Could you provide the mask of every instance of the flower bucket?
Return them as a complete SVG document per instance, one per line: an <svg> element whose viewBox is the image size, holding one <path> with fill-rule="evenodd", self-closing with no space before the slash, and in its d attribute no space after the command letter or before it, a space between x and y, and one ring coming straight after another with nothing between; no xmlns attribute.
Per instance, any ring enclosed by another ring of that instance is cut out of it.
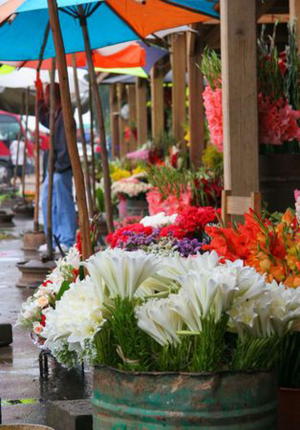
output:
<svg viewBox="0 0 300 430"><path fill-rule="evenodd" d="M122 198L119 202L118 207L119 218L125 218L127 215L127 200Z"/></svg>
<svg viewBox="0 0 300 430"><path fill-rule="evenodd" d="M127 202L127 212L129 216L144 216L142 217L149 215L148 206L148 204L146 200L140 200L128 199Z"/></svg>
<svg viewBox="0 0 300 430"><path fill-rule="evenodd" d="M280 388L279 393L279 430L300 430L300 389L294 389Z"/></svg>
<svg viewBox="0 0 300 430"><path fill-rule="evenodd" d="M300 154L294 154L284 153L282 154L276 154L260 155L260 187L262 195L262 201L266 201L268 205L267 209L271 212L278 211L284 212L288 207L295 208L294 190L299 188L300 180Z"/></svg>
<svg viewBox="0 0 300 430"><path fill-rule="evenodd" d="M179 429L194 428L200 430L235 430L239 429L248 430L278 430L277 409L277 394L276 379L271 372L228 372L193 374L189 373L127 372L104 366L97 366L94 371L93 424L93 430L121 429L125 430L156 429Z"/></svg>

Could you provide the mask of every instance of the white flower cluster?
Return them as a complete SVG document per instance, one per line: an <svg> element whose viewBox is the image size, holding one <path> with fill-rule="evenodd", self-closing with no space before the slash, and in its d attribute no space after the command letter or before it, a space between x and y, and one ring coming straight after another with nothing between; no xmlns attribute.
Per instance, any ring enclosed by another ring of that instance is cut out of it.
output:
<svg viewBox="0 0 300 430"><path fill-rule="evenodd" d="M143 193L145 193L151 189L151 185L144 182L142 182L134 178L130 178L126 179L123 179L119 181L113 183L111 187L112 194L113 198L118 197L119 194L124 194L130 198L133 198L138 196Z"/></svg>
<svg viewBox="0 0 300 430"><path fill-rule="evenodd" d="M105 316L108 312L105 304L109 303L113 298L118 297L132 299L136 292L143 282L160 269L160 263L158 259L141 251L127 252L120 249L112 250L108 249L94 255L84 263L90 275L85 281L78 281L72 285L57 304L56 308L48 311L46 315L46 326L42 334L47 340L45 344L51 346L56 341L69 343L69 350L81 353L86 341L92 339L105 323Z"/></svg>
<svg viewBox="0 0 300 430"><path fill-rule="evenodd" d="M58 260L55 268L46 278L45 282L39 286L35 293L24 302L18 317L17 325L32 330L36 335L40 335L43 329L43 327L41 323L42 317L50 306L55 306L56 297L64 281L74 276L74 270L79 270L80 260L80 255L76 246L73 246L65 257Z"/></svg>
<svg viewBox="0 0 300 430"><path fill-rule="evenodd" d="M298 221L300 224L300 192L298 191L297 193L295 205L296 215Z"/></svg>
<svg viewBox="0 0 300 430"><path fill-rule="evenodd" d="M151 299L135 309L139 327L150 335L161 345L176 344L181 342L178 333L183 327L187 327L193 333L201 333L203 321L212 317L216 324L224 314L229 316L229 329L237 331L242 338L246 332L255 337L268 337L274 334L282 335L300 323L300 288L286 290L284 286L276 283L267 284L262 276L257 273L253 268L243 266L242 261L228 262L223 265L217 263L213 254L195 257L194 262L182 259L181 265L172 264L172 268L166 264L163 271L168 273L180 283L181 287L177 294L171 294L165 299Z"/></svg>
<svg viewBox="0 0 300 430"><path fill-rule="evenodd" d="M143 303L135 308L138 326L163 346L171 344L176 345L181 343L181 333L200 334L207 320L217 323L226 317L229 321L228 330L235 330L242 338L247 332L254 337L268 337L274 334L283 335L287 330L291 330L300 322L300 288L286 290L282 285L266 283L264 277L260 275L252 268L243 266L243 261L228 262L221 264L215 252L184 258L178 255L167 257L160 257L140 251L130 252L119 249L107 249L96 254L84 263L89 275L84 281L76 280L56 304L55 309L48 306L44 312L46 317L46 326L41 334L46 340L46 345L62 354L67 350L83 356L87 345L91 345L97 332L105 329L107 320L113 318L111 314L116 298L127 299L133 302ZM32 305L32 313L36 312L36 308Z"/></svg>
<svg viewBox="0 0 300 430"><path fill-rule="evenodd" d="M168 216L164 213L166 212L161 212L157 214L152 216L147 216L143 218L140 222L140 224L141 224L145 227L159 228L167 226L174 223L175 222L178 215L179 214L175 214Z"/></svg>

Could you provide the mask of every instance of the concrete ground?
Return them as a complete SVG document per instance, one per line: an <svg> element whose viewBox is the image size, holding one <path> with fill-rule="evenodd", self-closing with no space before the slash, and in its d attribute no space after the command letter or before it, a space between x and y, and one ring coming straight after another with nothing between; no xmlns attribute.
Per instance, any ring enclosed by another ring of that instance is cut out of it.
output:
<svg viewBox="0 0 300 430"><path fill-rule="evenodd" d="M83 375L80 368L69 372L61 367L50 357L49 362L49 376L47 380L41 380L39 375L38 348L33 345L28 333L19 328L13 327L13 344L9 347L0 347L0 397L2 401L2 423L21 423L46 424L45 413L46 405L49 400L68 400L89 398L92 394L92 381L91 369L85 369ZM15 228L10 229L10 233L16 236L15 240L0 240L0 323L8 323L15 324L21 304L34 291L27 289L18 289L15 285L19 277L19 272L15 265L19 261L24 260L22 249L21 233L32 228L32 221L15 219ZM15 401L24 399L29 403L7 402L11 400Z"/></svg>

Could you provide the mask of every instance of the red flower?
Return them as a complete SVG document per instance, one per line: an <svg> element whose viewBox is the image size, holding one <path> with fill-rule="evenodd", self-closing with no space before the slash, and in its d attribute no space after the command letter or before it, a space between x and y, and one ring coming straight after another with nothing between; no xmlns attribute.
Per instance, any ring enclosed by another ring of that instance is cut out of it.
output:
<svg viewBox="0 0 300 430"><path fill-rule="evenodd" d="M47 287L48 284L52 284L52 281L51 280L47 280L45 281L44 281L42 285L43 287Z"/></svg>
<svg viewBox="0 0 300 430"><path fill-rule="evenodd" d="M41 320L41 324L44 328L46 324L46 317L43 313L42 315Z"/></svg>
<svg viewBox="0 0 300 430"><path fill-rule="evenodd" d="M122 244L126 244L129 238L128 234L125 233L132 232L139 233L143 233L147 236L152 234L153 232L153 228L151 227L145 227L141 224L137 223L136 224L132 224L121 228L117 230L113 233L110 233L107 237L107 241L110 245L112 249L118 246L122 243Z"/></svg>

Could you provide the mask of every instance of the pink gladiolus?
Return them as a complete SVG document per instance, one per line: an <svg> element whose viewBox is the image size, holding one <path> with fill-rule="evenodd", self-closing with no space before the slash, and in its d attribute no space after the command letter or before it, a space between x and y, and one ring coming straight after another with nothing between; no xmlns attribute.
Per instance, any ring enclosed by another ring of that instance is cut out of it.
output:
<svg viewBox="0 0 300 430"><path fill-rule="evenodd" d="M149 154L149 150L147 149L141 149L136 151L128 153L126 156L126 158L134 160L141 160L148 161Z"/></svg>
<svg viewBox="0 0 300 430"><path fill-rule="evenodd" d="M184 191L180 194L179 198L175 195L170 194L166 199L163 199L161 195L157 189L155 189L147 193L147 199L149 207L149 212L151 216L161 212L165 212L165 215L169 216L177 213L184 207L190 205L192 199L192 195L191 190Z"/></svg>
<svg viewBox="0 0 300 430"><path fill-rule="evenodd" d="M223 125L222 102L222 89L220 88L212 89L208 83L203 93L204 104L206 112L206 115L211 136L211 141L217 148L219 152L223 152Z"/></svg>

